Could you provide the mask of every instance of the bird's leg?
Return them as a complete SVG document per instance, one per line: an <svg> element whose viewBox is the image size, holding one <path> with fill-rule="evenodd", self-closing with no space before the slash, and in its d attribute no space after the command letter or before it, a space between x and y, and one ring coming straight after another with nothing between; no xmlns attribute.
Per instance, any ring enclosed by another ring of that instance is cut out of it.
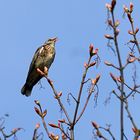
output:
<svg viewBox="0 0 140 140"><path fill-rule="evenodd" d="M36 69L38 73L42 76L45 76L45 73L38 68Z"/></svg>
<svg viewBox="0 0 140 140"><path fill-rule="evenodd" d="M44 70L45 77L46 76L48 76L48 69L45 65Z"/></svg>
<svg viewBox="0 0 140 140"><path fill-rule="evenodd" d="M43 76L48 76L48 69L45 65L44 70L45 71L42 71L38 68L36 69L39 74Z"/></svg>
<svg viewBox="0 0 140 140"><path fill-rule="evenodd" d="M44 71L42 71L38 68L37 67L37 72L42 76L46 78L51 86L53 85L53 81L48 78L48 68L46 67L44 67Z"/></svg>

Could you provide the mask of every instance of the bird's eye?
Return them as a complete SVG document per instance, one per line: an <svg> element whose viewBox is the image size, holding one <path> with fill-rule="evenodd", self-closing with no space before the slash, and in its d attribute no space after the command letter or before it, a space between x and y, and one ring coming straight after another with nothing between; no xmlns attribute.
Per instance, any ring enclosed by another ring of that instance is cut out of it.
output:
<svg viewBox="0 0 140 140"><path fill-rule="evenodd" d="M52 41L52 39L48 39L48 41Z"/></svg>

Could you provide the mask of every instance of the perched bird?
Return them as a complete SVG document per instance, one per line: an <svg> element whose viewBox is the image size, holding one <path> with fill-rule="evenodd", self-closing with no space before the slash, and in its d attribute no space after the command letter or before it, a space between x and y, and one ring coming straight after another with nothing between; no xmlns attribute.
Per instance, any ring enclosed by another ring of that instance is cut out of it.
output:
<svg viewBox="0 0 140 140"><path fill-rule="evenodd" d="M55 56L55 43L57 40L57 38L49 38L51 39L47 39L49 40L45 42L42 46L37 49L33 57L32 61L30 65L29 70L26 81L24 85L21 90L21 93L26 96L30 96L31 94L31 92L34 86L43 76L40 75L38 71L37 73L37 68L38 68L42 71L44 71L44 67L47 67L48 71L50 67L54 60Z"/></svg>

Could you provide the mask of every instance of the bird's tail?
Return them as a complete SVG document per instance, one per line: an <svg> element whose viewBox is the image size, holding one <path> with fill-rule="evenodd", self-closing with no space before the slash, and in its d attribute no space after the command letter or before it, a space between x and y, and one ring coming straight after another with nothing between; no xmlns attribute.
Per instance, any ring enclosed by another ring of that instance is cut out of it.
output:
<svg viewBox="0 0 140 140"><path fill-rule="evenodd" d="M26 84L25 83L21 90L21 93L26 96L27 96L27 97L31 95L31 92L33 87L31 87Z"/></svg>

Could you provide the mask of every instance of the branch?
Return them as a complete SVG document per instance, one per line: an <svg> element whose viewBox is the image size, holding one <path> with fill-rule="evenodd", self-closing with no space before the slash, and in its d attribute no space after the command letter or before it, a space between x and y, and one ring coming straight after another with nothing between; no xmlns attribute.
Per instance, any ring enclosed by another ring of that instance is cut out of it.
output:
<svg viewBox="0 0 140 140"><path fill-rule="evenodd" d="M61 107L69 123L71 124L71 121L70 118L60 98L61 95L59 96L57 92L55 89L52 81L49 79L46 74L48 74L48 69L46 67L44 67L44 72L40 70L38 67L37 70L38 73L46 78L48 82L52 89L55 96L55 97L57 100L61 108ZM46 70L47 69L47 70ZM47 71L47 72L46 72Z"/></svg>
<svg viewBox="0 0 140 140"><path fill-rule="evenodd" d="M69 116L60 98L61 97L58 97L57 91L56 91L52 82L46 75L45 77L50 85L57 100L65 115L69 123L71 124L71 121Z"/></svg>
<svg viewBox="0 0 140 140"><path fill-rule="evenodd" d="M85 81L86 76L88 69L88 64L89 66L91 59L91 55L88 60L87 67L85 67L85 70L83 74L81 83L79 91L78 98L75 110L73 121L73 126L75 124L78 111L81 97L82 92L84 83Z"/></svg>
<svg viewBox="0 0 140 140"><path fill-rule="evenodd" d="M90 98L94 90L95 85L92 85L91 90L91 92L89 92L88 96L85 103L83 108L79 116L76 120L75 123L77 123L79 121L83 114L88 104Z"/></svg>

